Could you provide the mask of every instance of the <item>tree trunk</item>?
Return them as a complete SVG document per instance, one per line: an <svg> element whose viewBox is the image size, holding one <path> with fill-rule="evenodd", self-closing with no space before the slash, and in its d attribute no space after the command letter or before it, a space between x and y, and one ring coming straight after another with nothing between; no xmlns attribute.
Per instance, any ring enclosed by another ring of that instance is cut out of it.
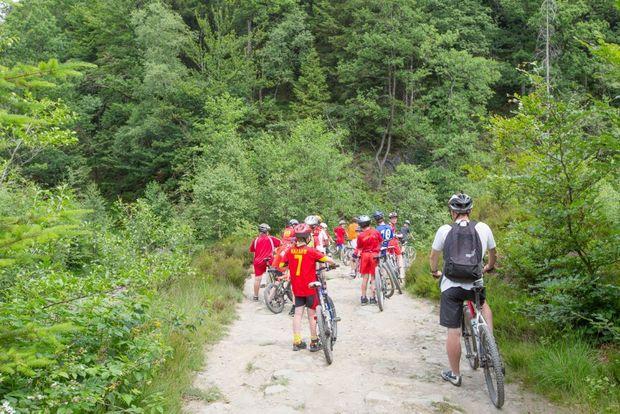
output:
<svg viewBox="0 0 620 414"><path fill-rule="evenodd" d="M248 39L247 37L246 52L247 56L250 57L252 53L252 29L253 31L252 24L252 19L248 17L247 24L247 33Z"/></svg>

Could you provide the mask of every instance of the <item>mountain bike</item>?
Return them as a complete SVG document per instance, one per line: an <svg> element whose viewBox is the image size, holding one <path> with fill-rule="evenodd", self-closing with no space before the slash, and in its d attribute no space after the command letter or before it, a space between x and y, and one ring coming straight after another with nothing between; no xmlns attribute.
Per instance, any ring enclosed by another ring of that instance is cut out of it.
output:
<svg viewBox="0 0 620 414"><path fill-rule="evenodd" d="M316 315L318 334L326 360L329 366L333 361L333 350L338 334L337 325L340 320L336 313L336 309L331 297L328 296L325 273L330 269L326 266L322 266L317 275L318 280L309 284L309 287L315 288L319 299L319 303L315 309Z"/></svg>
<svg viewBox="0 0 620 414"><path fill-rule="evenodd" d="M270 282L264 290L264 297L265 303L270 311L276 314L280 313L284 308L287 299L293 302L293 296L290 281L285 279L279 271L272 267L268 267L267 271L269 276Z"/></svg>
<svg viewBox="0 0 620 414"><path fill-rule="evenodd" d="M385 280L390 278L388 277L390 276L384 275L385 270L382 269L381 263L376 268L374 280L375 288L375 295L380 312L383 311L385 306L385 300L387 296L388 288ZM381 260L382 256L380 255L375 257L376 260Z"/></svg>
<svg viewBox="0 0 620 414"><path fill-rule="evenodd" d="M378 268L380 268L383 277L382 280L382 285L384 293L385 298L391 298L395 291L395 286L393 274L393 270L387 260L386 254L379 259L379 263Z"/></svg>
<svg viewBox="0 0 620 414"><path fill-rule="evenodd" d="M398 263L397 256L393 253L393 249L388 246L388 251L386 255L386 261L385 259L387 273L390 277L392 285L393 285L392 292L388 297L392 296L394 292L394 288L402 295L402 291L399 265ZM392 252L389 251L392 250Z"/></svg>
<svg viewBox="0 0 620 414"><path fill-rule="evenodd" d="M345 266L349 266L351 262L353 254L355 249L349 245L347 243L343 248L340 253L340 259Z"/></svg>
<svg viewBox="0 0 620 414"><path fill-rule="evenodd" d="M481 281L476 281L473 289L475 296L474 302L470 301L466 301L464 305L462 323L462 336L465 344L466 352L466 357L469 362L471 368L475 370L479 367L483 368L487 387L491 401L497 408L501 408L504 403L504 376L503 363L500 356L497 344L492 333L483 316L481 310L480 298L484 288Z"/></svg>
<svg viewBox="0 0 620 414"><path fill-rule="evenodd" d="M405 268L409 268L416 258L416 251L414 247L407 242L404 242L402 248L402 254Z"/></svg>

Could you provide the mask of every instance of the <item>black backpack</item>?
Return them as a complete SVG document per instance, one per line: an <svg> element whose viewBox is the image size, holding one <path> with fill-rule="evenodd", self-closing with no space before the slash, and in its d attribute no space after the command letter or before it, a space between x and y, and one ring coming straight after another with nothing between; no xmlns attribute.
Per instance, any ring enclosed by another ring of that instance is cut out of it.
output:
<svg viewBox="0 0 620 414"><path fill-rule="evenodd" d="M444 261L443 275L454 282L469 283L474 282L482 277L482 244L478 233L475 229L477 222L471 220L465 227L457 223L453 223L444 243L443 255Z"/></svg>

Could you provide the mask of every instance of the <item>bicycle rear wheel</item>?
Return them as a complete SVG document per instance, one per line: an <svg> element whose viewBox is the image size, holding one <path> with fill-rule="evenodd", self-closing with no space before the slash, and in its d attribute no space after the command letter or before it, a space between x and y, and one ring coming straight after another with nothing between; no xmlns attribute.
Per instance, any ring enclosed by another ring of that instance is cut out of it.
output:
<svg viewBox="0 0 620 414"><path fill-rule="evenodd" d="M282 312L284 305L284 294L281 290L281 288L278 284L274 283L270 283L264 290L264 297L265 303L270 311L276 314Z"/></svg>
<svg viewBox="0 0 620 414"><path fill-rule="evenodd" d="M327 337L325 316L321 304L315 308L316 311L317 325L319 337L326 360L329 366L333 361L333 354L331 340Z"/></svg>
<svg viewBox="0 0 620 414"><path fill-rule="evenodd" d="M400 285L400 278L398 274L399 273L392 273L390 276L394 285L394 286L398 292L399 296L403 294L403 290L401 286Z"/></svg>
<svg viewBox="0 0 620 414"><path fill-rule="evenodd" d="M504 377L502 369L502 363L495 340L487 325L481 325L479 329L481 345L481 364L484 370L485 378L490 398L492 402L497 408L501 408L504 403Z"/></svg>
<svg viewBox="0 0 620 414"><path fill-rule="evenodd" d="M291 302L294 302L294 298L290 281L288 282L286 282L285 289L286 295Z"/></svg>
<svg viewBox="0 0 620 414"><path fill-rule="evenodd" d="M346 249L343 252L343 259L342 259L344 266L349 266L351 263L351 254L350 250Z"/></svg>
<svg viewBox="0 0 620 414"><path fill-rule="evenodd" d="M381 274L381 270L378 266L375 276L374 280L375 286L375 292L378 308L379 306L380 311L384 311L384 288Z"/></svg>
<svg viewBox="0 0 620 414"><path fill-rule="evenodd" d="M473 329L471 323L471 318L469 312L469 307L465 304L463 309L462 328L462 334L463 340L465 344L466 353L466 357L468 361L471 368L475 371L479 366L479 356L478 358L476 339L474 336Z"/></svg>
<svg viewBox="0 0 620 414"><path fill-rule="evenodd" d="M391 298L393 295L395 290L392 277L391 278L391 273L389 269L389 264L385 263L381 265L382 275L384 275L382 282L384 286L384 296L387 298Z"/></svg>

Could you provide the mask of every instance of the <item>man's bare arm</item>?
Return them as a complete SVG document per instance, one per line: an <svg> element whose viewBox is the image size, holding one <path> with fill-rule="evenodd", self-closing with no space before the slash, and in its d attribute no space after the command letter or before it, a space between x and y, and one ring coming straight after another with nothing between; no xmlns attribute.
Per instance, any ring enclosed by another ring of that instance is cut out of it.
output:
<svg viewBox="0 0 620 414"><path fill-rule="evenodd" d="M429 256L430 268L431 272L434 277L438 277L441 276L441 272L437 269L439 260L439 256L441 252L433 249L431 249L430 258Z"/></svg>

